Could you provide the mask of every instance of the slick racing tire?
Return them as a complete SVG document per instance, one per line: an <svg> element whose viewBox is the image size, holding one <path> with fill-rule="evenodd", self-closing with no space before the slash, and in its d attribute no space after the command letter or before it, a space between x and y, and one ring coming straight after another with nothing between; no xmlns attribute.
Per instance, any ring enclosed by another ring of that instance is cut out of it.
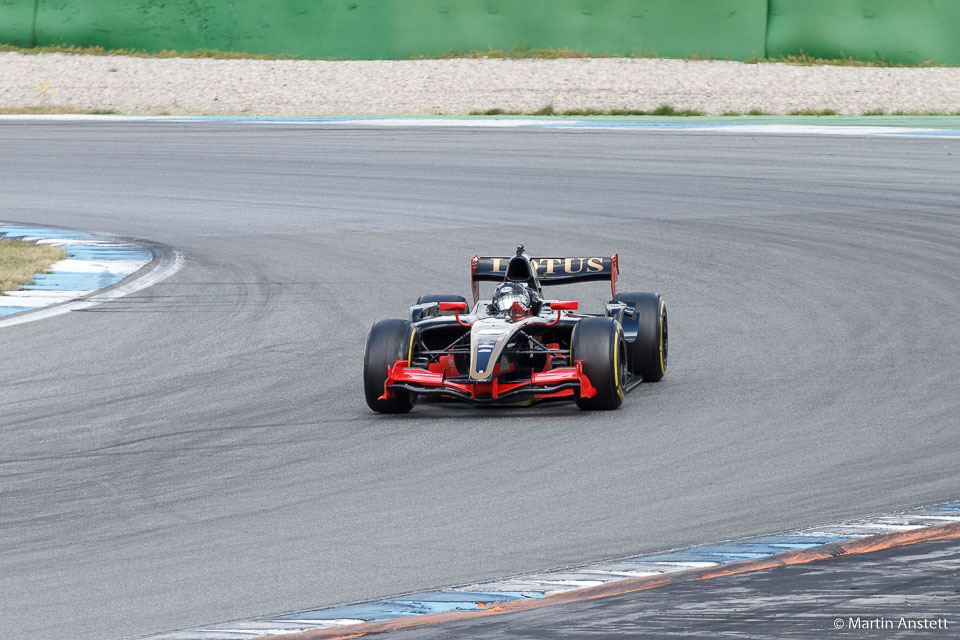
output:
<svg viewBox="0 0 960 640"><path fill-rule="evenodd" d="M467 303L466 299L462 296L453 294L428 294L422 295L417 299L416 305L437 302L460 302ZM454 315L454 311L441 311L439 315Z"/></svg>
<svg viewBox="0 0 960 640"><path fill-rule="evenodd" d="M581 320L575 327L571 342L571 357L573 361L581 361L583 372L598 393L591 398L577 397L576 404L583 410L608 410L617 409L624 399L627 368L626 344L621 326L615 319L602 317L591 317Z"/></svg>
<svg viewBox="0 0 960 640"><path fill-rule="evenodd" d="M380 413L405 413L410 411L416 402L416 394L403 390L394 390L392 399L379 399L384 393L384 387L389 371L398 360L403 360L410 364L415 336L415 331L410 322L398 319L389 319L376 322L369 331L364 349L363 372L364 393L367 404L373 410Z"/></svg>
<svg viewBox="0 0 960 640"><path fill-rule="evenodd" d="M624 293L616 295L613 302L621 302L636 308L634 318L624 317L624 323L635 323L637 331L635 340L627 342L629 369L632 374L641 376L644 382L656 382L661 380L665 374L668 360L668 323L666 306L661 296L656 293Z"/></svg>

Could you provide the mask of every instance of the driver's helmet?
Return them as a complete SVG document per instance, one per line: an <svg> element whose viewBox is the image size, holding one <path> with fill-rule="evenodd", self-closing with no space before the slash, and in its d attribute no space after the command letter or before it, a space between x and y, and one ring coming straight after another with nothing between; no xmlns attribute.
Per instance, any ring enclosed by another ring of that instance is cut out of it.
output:
<svg viewBox="0 0 960 640"><path fill-rule="evenodd" d="M496 311L500 313L507 313L514 319L530 315L531 311L531 298L527 288L520 284L514 283L503 283L496 288L493 295L493 305Z"/></svg>

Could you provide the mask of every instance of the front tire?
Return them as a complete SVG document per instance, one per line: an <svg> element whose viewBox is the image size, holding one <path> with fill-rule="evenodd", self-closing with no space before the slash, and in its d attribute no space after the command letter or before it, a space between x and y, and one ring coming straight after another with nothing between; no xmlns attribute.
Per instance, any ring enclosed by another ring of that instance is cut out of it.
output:
<svg viewBox="0 0 960 640"><path fill-rule="evenodd" d="M634 318L625 318L625 321L632 321L637 331L636 339L627 342L629 369L632 374L641 376L644 382L658 382L664 377L668 360L668 322L666 306L659 293L623 293L616 296L613 301L636 307Z"/></svg>
<svg viewBox="0 0 960 640"><path fill-rule="evenodd" d="M416 403L416 394L403 390L394 390L392 399L379 399L384 393L384 387L389 371L398 360L406 360L409 367L412 354L415 330L409 321L396 319L389 319L376 322L369 331L364 349L363 373L364 393L367 404L374 411L381 413L405 413L410 411Z"/></svg>
<svg viewBox="0 0 960 640"><path fill-rule="evenodd" d="M571 358L574 362L581 361L583 372L598 393L591 398L577 397L577 406L585 410L608 410L617 409L623 401L625 392L624 387L627 370L627 361L626 345L620 324L611 318L593 317L583 319L576 325L571 341Z"/></svg>

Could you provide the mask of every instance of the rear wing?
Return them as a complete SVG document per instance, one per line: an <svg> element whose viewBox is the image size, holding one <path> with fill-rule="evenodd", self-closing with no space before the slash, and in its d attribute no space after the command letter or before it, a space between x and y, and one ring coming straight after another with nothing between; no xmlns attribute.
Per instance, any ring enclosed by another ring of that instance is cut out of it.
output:
<svg viewBox="0 0 960 640"><path fill-rule="evenodd" d="M530 264L536 271L537 278L541 286L568 284L591 281L610 281L612 295L616 297L616 287L619 274L618 253L608 257L544 257L530 258ZM475 255L471 261L471 286L475 302L479 299L479 281L504 282L510 257L483 257Z"/></svg>

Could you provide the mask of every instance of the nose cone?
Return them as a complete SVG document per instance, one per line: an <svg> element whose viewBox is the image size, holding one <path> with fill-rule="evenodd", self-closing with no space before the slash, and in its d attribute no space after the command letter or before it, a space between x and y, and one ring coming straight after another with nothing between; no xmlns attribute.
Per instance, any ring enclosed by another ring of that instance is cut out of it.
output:
<svg viewBox="0 0 960 640"><path fill-rule="evenodd" d="M471 356L470 379L477 381L487 381L491 380L495 367L505 346L513 332L513 328L511 324L502 319L494 318L484 318L475 322L471 329Z"/></svg>
<svg viewBox="0 0 960 640"><path fill-rule="evenodd" d="M472 353L470 378L477 380L489 380L492 376L494 367L491 361L491 357L495 347L494 345L482 345Z"/></svg>

